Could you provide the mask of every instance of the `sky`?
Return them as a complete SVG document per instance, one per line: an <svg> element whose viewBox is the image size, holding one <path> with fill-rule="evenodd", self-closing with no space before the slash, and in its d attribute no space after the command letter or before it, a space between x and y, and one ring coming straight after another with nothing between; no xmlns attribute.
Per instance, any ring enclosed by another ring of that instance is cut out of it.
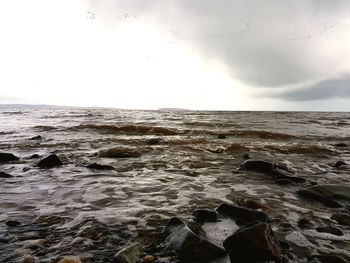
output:
<svg viewBox="0 0 350 263"><path fill-rule="evenodd" d="M0 104L14 103L109 107L133 109L181 108L203 110L275 110L350 111L350 0L222 0L218 1L206 0L59 0L0 0Z"/></svg>

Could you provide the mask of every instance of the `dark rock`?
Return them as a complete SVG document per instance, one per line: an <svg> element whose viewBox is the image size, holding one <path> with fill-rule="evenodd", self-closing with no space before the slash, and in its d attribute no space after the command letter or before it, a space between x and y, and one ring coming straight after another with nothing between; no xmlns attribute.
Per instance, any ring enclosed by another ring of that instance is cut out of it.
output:
<svg viewBox="0 0 350 263"><path fill-rule="evenodd" d="M270 174L272 174L274 170L274 164L270 162L258 160L246 160L243 165L245 169L246 168L248 170L265 173Z"/></svg>
<svg viewBox="0 0 350 263"><path fill-rule="evenodd" d="M139 243L135 243L125 247L116 253L114 257L117 262L120 263L136 263L140 262L140 260L142 253L142 247Z"/></svg>
<svg viewBox="0 0 350 263"><path fill-rule="evenodd" d="M263 212L238 206L230 205L231 204L222 203L216 210L218 213L235 219L240 219L247 223L249 223L257 221L266 222L270 220L268 215Z"/></svg>
<svg viewBox="0 0 350 263"><path fill-rule="evenodd" d="M243 227L238 230L231 236L226 239L223 243L224 247L229 253L231 262L244 262L251 263L261 261L265 261L272 260L276 262L280 262L281 254L281 249L278 241L274 233L269 225L265 223L260 223L244 227Z"/></svg>
<svg viewBox="0 0 350 263"><path fill-rule="evenodd" d="M36 165L37 166L41 168L52 168L58 166L63 165L63 164L56 154L52 154L38 162Z"/></svg>
<svg viewBox="0 0 350 263"><path fill-rule="evenodd" d="M30 139L31 140L42 140L43 139L41 135L37 135L39 136L35 136Z"/></svg>
<svg viewBox="0 0 350 263"><path fill-rule="evenodd" d="M347 165L347 163L343 162L345 161L340 160L338 161L334 164L334 167L339 168L341 166Z"/></svg>
<svg viewBox="0 0 350 263"><path fill-rule="evenodd" d="M247 153L245 154L241 157L245 160L251 159L252 157L250 153Z"/></svg>
<svg viewBox="0 0 350 263"><path fill-rule="evenodd" d="M350 215L341 213L337 213L332 215L331 219L336 221L337 222L339 223L337 224L348 226L350 225Z"/></svg>
<svg viewBox="0 0 350 263"><path fill-rule="evenodd" d="M162 142L164 140L160 138L152 138L147 140L147 144L152 145L156 145Z"/></svg>
<svg viewBox="0 0 350 263"><path fill-rule="evenodd" d="M273 171L273 175L271 176L275 179L285 179L291 181L295 183L303 183L307 181L305 179L301 177L297 177L285 170L279 169L280 168L275 168Z"/></svg>
<svg viewBox="0 0 350 263"><path fill-rule="evenodd" d="M200 210L196 210L193 212L194 220L200 222L216 222L217 220L217 213L214 211L203 209L198 209Z"/></svg>
<svg viewBox="0 0 350 263"><path fill-rule="evenodd" d="M92 163L94 164L87 165L86 167L91 169L102 170L114 170L114 167L113 167L109 165L103 165L96 163Z"/></svg>
<svg viewBox="0 0 350 263"><path fill-rule="evenodd" d="M0 171L0 178L9 178L13 177L13 176L4 172Z"/></svg>
<svg viewBox="0 0 350 263"><path fill-rule="evenodd" d="M25 167L21 170L24 172L26 172L30 170L32 169L29 167Z"/></svg>
<svg viewBox="0 0 350 263"><path fill-rule="evenodd" d="M16 156L10 153L0 153L0 163L7 163L13 161L17 161L19 158Z"/></svg>
<svg viewBox="0 0 350 263"><path fill-rule="evenodd" d="M10 220L6 222L6 225L10 227L13 227L20 226L21 223L17 221L13 220Z"/></svg>
<svg viewBox="0 0 350 263"><path fill-rule="evenodd" d="M327 185L317 185L305 188L298 191L299 195L303 197L312 199L321 202L323 202L326 206L331 207L341 207L341 204L338 203L339 199L340 200L350 201L350 187L345 185L342 185L331 184Z"/></svg>
<svg viewBox="0 0 350 263"><path fill-rule="evenodd" d="M279 179L273 182L276 184L281 185L286 185L293 184L293 182L291 180L287 179Z"/></svg>
<svg viewBox="0 0 350 263"><path fill-rule="evenodd" d="M303 219L299 219L297 224L299 224L297 225L301 228L309 228L313 226L313 223L310 221L306 219L302 218Z"/></svg>
<svg viewBox="0 0 350 263"><path fill-rule="evenodd" d="M347 144L343 143L338 143L333 146L337 147L347 147Z"/></svg>
<svg viewBox="0 0 350 263"><path fill-rule="evenodd" d="M216 137L219 139L226 139L227 138L226 135L222 134L220 134Z"/></svg>
<svg viewBox="0 0 350 263"><path fill-rule="evenodd" d="M116 147L108 149L105 150L101 150L98 155L103 158L136 158L141 156L142 154L138 150L130 148L120 147Z"/></svg>
<svg viewBox="0 0 350 263"><path fill-rule="evenodd" d="M316 230L318 232L324 233L328 233L339 236L343 236L343 232L338 228L330 226L326 226L324 227L317 227Z"/></svg>
<svg viewBox="0 0 350 263"><path fill-rule="evenodd" d="M36 154L34 154L30 156L29 159L36 159L40 158L40 155Z"/></svg>
<svg viewBox="0 0 350 263"><path fill-rule="evenodd" d="M201 232L195 231L193 227L191 227L178 218L174 217L169 220L163 232L164 244L165 249L170 251L174 251L178 253L180 257L191 260L195 261L197 260L201 262L209 262L213 260L226 254L224 250L207 240Z"/></svg>
<svg viewBox="0 0 350 263"><path fill-rule="evenodd" d="M314 255L310 257L311 261L313 259L317 259L322 263L346 263L349 261L346 261L343 257L336 255Z"/></svg>

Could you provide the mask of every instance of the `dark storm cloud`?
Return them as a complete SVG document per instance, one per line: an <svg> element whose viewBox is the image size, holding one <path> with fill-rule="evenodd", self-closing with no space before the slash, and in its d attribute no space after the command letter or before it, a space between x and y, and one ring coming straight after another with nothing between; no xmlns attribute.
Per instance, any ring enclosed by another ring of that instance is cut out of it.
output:
<svg viewBox="0 0 350 263"><path fill-rule="evenodd" d="M214 1L210 0L138 1L98 1L89 0L89 9L96 11L96 18L110 22L115 18L125 13L154 22L168 32L181 43L188 44L192 46L210 61L212 59L221 61L226 65L231 76L252 87L279 87L291 85L300 85L331 77L338 74L345 61L350 61L348 47L349 42L344 41L349 28L350 6L350 0L293 0L288 1L272 0L230 0Z"/></svg>
<svg viewBox="0 0 350 263"><path fill-rule="evenodd" d="M339 78L325 80L312 85L311 85L298 89L281 93L274 96L276 97L291 101L304 101L319 100L333 98L350 98L350 75L346 75Z"/></svg>

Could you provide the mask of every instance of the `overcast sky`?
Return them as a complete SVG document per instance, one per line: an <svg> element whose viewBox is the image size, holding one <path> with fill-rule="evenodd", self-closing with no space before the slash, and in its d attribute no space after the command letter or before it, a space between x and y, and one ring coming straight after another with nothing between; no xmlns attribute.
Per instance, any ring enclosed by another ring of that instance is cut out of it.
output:
<svg viewBox="0 0 350 263"><path fill-rule="evenodd" d="M59 0L55 1L45 0L5 0L0 2L0 103L22 103L150 109L165 107L214 110L329 110L350 111L350 0L219 0L175 0L171 1L157 0Z"/></svg>

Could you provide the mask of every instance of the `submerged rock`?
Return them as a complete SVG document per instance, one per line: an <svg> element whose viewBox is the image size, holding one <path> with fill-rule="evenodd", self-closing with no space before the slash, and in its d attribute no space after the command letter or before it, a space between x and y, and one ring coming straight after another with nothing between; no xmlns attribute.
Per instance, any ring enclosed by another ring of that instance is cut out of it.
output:
<svg viewBox="0 0 350 263"><path fill-rule="evenodd" d="M70 257L66 257L60 260L58 263L82 263L81 259L79 258L81 257L72 256L68 256Z"/></svg>
<svg viewBox="0 0 350 263"><path fill-rule="evenodd" d="M103 158L136 158L141 156L141 153L135 149L128 148L122 147L114 147L116 148L105 149L107 150L102 150L99 152L99 156Z"/></svg>
<svg viewBox="0 0 350 263"><path fill-rule="evenodd" d="M337 255L314 255L310 257L311 261L312 259L316 259L319 261L317 262L326 263L345 263L349 262L342 257Z"/></svg>
<svg viewBox="0 0 350 263"><path fill-rule="evenodd" d="M6 153L0 152L0 163L7 163L13 161L17 161L19 158L13 154L11 153Z"/></svg>
<svg viewBox="0 0 350 263"><path fill-rule="evenodd" d="M162 140L164 139L158 138L150 138L152 139L148 139L146 142L147 144L152 145L156 145L164 141Z"/></svg>
<svg viewBox="0 0 350 263"><path fill-rule="evenodd" d="M347 165L347 163L343 162L345 161L340 160L338 161L334 164L334 167L339 168L339 167Z"/></svg>
<svg viewBox="0 0 350 263"><path fill-rule="evenodd" d="M32 140L41 140L44 138L40 135L36 135L38 136L35 136L29 139Z"/></svg>
<svg viewBox="0 0 350 263"><path fill-rule="evenodd" d="M331 219L336 221L338 224L348 226L350 225L350 215L341 213L337 213L332 215Z"/></svg>
<svg viewBox="0 0 350 263"><path fill-rule="evenodd" d="M339 199L340 200L350 201L350 187L345 185L327 184L329 185L317 185L305 188L298 191L299 195L303 197L309 198L320 202L323 202L326 206L331 207L341 207L341 204L338 203Z"/></svg>
<svg viewBox="0 0 350 263"><path fill-rule="evenodd" d="M0 171L0 178L9 178L13 177L13 176L7 173Z"/></svg>
<svg viewBox="0 0 350 263"><path fill-rule="evenodd" d="M231 204L222 203L216 210L218 213L235 219L240 219L244 221L245 223L249 223L257 221L266 222L270 220L268 215L266 213L259 211L242 207L238 206L230 205Z"/></svg>
<svg viewBox="0 0 350 263"><path fill-rule="evenodd" d="M324 233L328 233L339 236L343 236L343 232L338 228L330 226L326 226L324 227L317 227L316 230L318 232Z"/></svg>
<svg viewBox="0 0 350 263"><path fill-rule="evenodd" d="M221 248L212 243L204 237L202 233L196 231L188 225L179 218L175 217L169 220L163 232L163 241L165 249L170 251L174 251L178 253L181 258L190 259L195 261L198 260L202 262L209 262L213 260L226 254L226 252Z"/></svg>
<svg viewBox="0 0 350 263"><path fill-rule="evenodd" d="M347 147L347 144L343 143L338 143L333 146L337 147Z"/></svg>
<svg viewBox="0 0 350 263"><path fill-rule="evenodd" d="M229 253L231 262L241 262L254 263L260 261L266 261L271 260L276 262L280 262L281 254L281 249L278 241L274 233L269 225L265 223L260 223L244 227L243 227L238 230L231 236L226 239L223 244L225 248Z"/></svg>
<svg viewBox="0 0 350 263"><path fill-rule="evenodd" d="M6 225L9 227L14 227L22 225L21 224L21 223L15 220L10 220L6 222Z"/></svg>
<svg viewBox="0 0 350 263"><path fill-rule="evenodd" d="M260 160L254 160L248 159L250 160L246 160L243 164L244 168L245 168L248 170L265 173L272 174L275 166L274 163L269 162Z"/></svg>
<svg viewBox="0 0 350 263"><path fill-rule="evenodd" d="M54 167L63 165L63 164L56 154L52 154L38 162L36 165L37 166L41 168L52 168Z"/></svg>
<svg viewBox="0 0 350 263"><path fill-rule="evenodd" d="M205 209L198 209L200 210L196 210L193 212L194 220L200 222L216 222L217 220L217 213L214 211L209 210Z"/></svg>
<svg viewBox="0 0 350 263"><path fill-rule="evenodd" d="M219 139L226 139L227 138L226 135L222 134L220 134L216 137Z"/></svg>
<svg viewBox="0 0 350 263"><path fill-rule="evenodd" d="M96 163L92 163L94 164L87 165L86 167L91 169L100 170L114 170L114 167L113 167L109 165L103 165Z"/></svg>
<svg viewBox="0 0 350 263"><path fill-rule="evenodd" d="M141 256L142 252L142 248L140 244L139 243L135 243L133 244L128 246L122 249L116 253L114 257L118 263L136 263L140 261Z"/></svg>

